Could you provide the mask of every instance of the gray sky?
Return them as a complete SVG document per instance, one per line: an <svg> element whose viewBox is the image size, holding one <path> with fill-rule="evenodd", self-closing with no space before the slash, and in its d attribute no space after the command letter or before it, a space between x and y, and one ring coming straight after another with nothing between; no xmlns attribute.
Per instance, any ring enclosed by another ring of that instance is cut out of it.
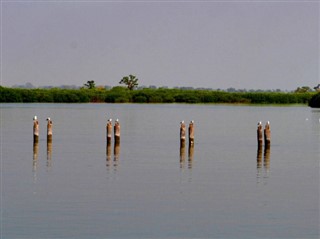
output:
<svg viewBox="0 0 320 239"><path fill-rule="evenodd" d="M320 1L163 1L18 1L11 0L1 2L1 24L2 62L1 85L8 86L30 82L36 86L53 85L82 85L89 80L94 80L97 85L107 85L116 86L123 76L133 74L137 76L140 85L209 87L225 89L231 87L253 89L272 89L293 90L300 86L308 86L313 87L319 83L319 31L319 17Z"/></svg>

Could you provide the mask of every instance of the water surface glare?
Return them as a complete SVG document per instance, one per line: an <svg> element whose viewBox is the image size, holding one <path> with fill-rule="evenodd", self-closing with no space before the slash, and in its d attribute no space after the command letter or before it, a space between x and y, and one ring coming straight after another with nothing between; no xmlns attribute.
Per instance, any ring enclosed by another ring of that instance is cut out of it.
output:
<svg viewBox="0 0 320 239"><path fill-rule="evenodd" d="M319 201L320 111L303 106L282 107L266 106L204 105L174 104L1 104L1 238L7 239L18 238L69 238L271 238L319 238ZM191 120L195 120L195 146L180 149L179 130L181 119L187 123ZM269 119L271 127L271 150L258 149L256 135L257 122L262 121L264 125ZM121 145L106 145L106 124L108 118L119 119L121 126ZM40 122L39 144L33 146L32 131L32 119L36 114ZM53 119L53 144L46 144L46 117Z"/></svg>

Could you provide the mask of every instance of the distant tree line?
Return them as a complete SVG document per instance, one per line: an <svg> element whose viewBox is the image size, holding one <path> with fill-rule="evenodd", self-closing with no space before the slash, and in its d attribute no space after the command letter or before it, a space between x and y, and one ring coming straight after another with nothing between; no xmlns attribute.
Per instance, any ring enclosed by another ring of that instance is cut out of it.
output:
<svg viewBox="0 0 320 239"><path fill-rule="evenodd" d="M91 80L86 83L81 87L74 85L67 85L53 86L49 86L35 87L32 83L28 82L23 85L15 85L11 88L34 89L38 88L47 89L59 88L62 89L97 89L95 88L103 89L107 89L107 90L113 87L109 85L101 86L103 85L96 86L95 81ZM284 92L280 89L238 89L231 87L224 89L218 89L199 87L200 88L188 87L184 87L186 86L180 87L177 86L172 89L191 90L200 90L217 91L221 91L234 93L237 92L241 93L252 92ZM154 89L170 89L166 86L158 87L154 85L147 86L143 85L139 86L138 82L138 78L135 76L130 74L130 75L124 77L120 80L119 84L124 84L130 90L139 89L139 90L147 88ZM307 86L298 87L291 92L297 93L316 92L320 92L320 84L312 88Z"/></svg>
<svg viewBox="0 0 320 239"><path fill-rule="evenodd" d="M320 93L312 92L236 92L231 92L212 90L195 90L159 88L147 88L131 90L127 87L118 86L108 89L96 87L92 87L88 85L88 87L84 87L80 89L62 89L58 88L42 89L28 89L0 87L0 102L20 102L24 103L28 102L65 103L87 103L91 102L122 103L237 103L260 104L310 104L314 105L313 101L318 101Z"/></svg>

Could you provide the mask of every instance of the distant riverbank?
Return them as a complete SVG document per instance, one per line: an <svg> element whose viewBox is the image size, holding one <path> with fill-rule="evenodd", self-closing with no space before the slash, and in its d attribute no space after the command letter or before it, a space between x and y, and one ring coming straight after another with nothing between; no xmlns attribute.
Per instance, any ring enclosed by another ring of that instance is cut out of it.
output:
<svg viewBox="0 0 320 239"><path fill-rule="evenodd" d="M279 92L231 92L208 90L194 90L172 89L166 89L162 88L156 89L152 89L148 88L136 90L129 90L124 87L114 87L111 89L63 89L56 88L50 89L29 89L9 88L0 86L0 102L5 103L29 103L33 102L42 103L88 103L92 102L119 103L234 103L257 104L309 104L313 96L319 96L316 92L295 93Z"/></svg>

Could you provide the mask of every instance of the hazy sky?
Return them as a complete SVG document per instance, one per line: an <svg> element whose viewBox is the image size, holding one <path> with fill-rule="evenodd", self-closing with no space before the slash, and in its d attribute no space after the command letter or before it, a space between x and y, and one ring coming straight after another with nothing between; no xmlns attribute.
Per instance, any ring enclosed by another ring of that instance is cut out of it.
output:
<svg viewBox="0 0 320 239"><path fill-rule="evenodd" d="M253 89L272 89L293 90L300 86L308 86L313 87L319 83L319 34L319 17L320 1L164 1L19 1L1 1L1 56L2 62L1 85L8 86L30 82L36 86L53 85L82 85L89 80L94 80L97 85L107 85L116 86L123 76L133 74L137 76L140 85L209 87L225 89L231 87Z"/></svg>

